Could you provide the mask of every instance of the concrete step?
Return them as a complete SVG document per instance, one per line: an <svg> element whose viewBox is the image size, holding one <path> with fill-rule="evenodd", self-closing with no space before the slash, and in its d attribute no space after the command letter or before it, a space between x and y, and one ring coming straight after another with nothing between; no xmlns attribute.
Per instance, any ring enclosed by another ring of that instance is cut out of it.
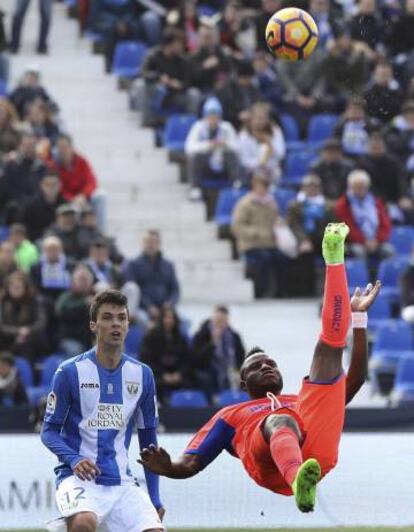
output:
<svg viewBox="0 0 414 532"><path fill-rule="evenodd" d="M193 281L190 283L182 283L182 300L186 302L197 303L221 304L230 302L233 303L250 303L253 298L253 290L252 285L249 281L239 280L234 280L231 282L216 282L213 277L208 284L204 283L199 284Z"/></svg>

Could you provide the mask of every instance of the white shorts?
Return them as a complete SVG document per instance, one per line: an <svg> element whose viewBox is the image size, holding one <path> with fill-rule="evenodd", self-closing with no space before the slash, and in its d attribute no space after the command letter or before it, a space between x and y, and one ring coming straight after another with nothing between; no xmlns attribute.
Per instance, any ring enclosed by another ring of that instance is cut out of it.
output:
<svg viewBox="0 0 414 532"><path fill-rule="evenodd" d="M90 511L97 515L98 530L104 532L141 532L151 529L164 529L157 512L152 504L148 494L141 488L134 483L116 486L107 486L99 485L89 481L83 481L73 475L63 480L58 487L56 494L56 502L63 519L58 520L49 524L49 530L60 531L66 530L65 519L80 512Z"/></svg>

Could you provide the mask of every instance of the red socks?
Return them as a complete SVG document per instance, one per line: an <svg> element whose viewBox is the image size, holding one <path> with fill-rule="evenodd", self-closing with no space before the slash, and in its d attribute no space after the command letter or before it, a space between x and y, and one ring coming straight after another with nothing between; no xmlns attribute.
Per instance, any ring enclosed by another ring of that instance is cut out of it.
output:
<svg viewBox="0 0 414 532"><path fill-rule="evenodd" d="M322 312L322 331L320 338L324 343L334 347L344 347L346 344L346 338L350 322L350 304L347 281L345 266L344 264L326 265L325 290Z"/></svg>
<svg viewBox="0 0 414 532"><path fill-rule="evenodd" d="M302 452L299 443L297 434L290 427L284 427L273 433L270 439L270 450L272 458L278 469L288 484L291 485L296 477L297 472L303 461Z"/></svg>

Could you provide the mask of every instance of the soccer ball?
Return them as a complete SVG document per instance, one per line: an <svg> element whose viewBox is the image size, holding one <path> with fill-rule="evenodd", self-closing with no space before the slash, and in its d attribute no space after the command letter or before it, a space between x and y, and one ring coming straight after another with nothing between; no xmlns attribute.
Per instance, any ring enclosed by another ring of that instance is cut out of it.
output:
<svg viewBox="0 0 414 532"><path fill-rule="evenodd" d="M298 8L288 7L278 11L270 18L266 27L265 37L268 47L272 54L279 58L291 61L296 61L306 59L311 55L317 44L318 40L318 29L314 20L310 14L305 11Z"/></svg>

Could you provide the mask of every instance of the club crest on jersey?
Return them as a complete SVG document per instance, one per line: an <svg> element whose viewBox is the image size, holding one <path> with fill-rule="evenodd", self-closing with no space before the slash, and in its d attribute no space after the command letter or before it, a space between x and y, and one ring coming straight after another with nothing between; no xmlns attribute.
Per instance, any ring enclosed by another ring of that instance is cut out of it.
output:
<svg viewBox="0 0 414 532"><path fill-rule="evenodd" d="M112 383L108 383L107 386L107 394L110 395L114 394L114 385Z"/></svg>
<svg viewBox="0 0 414 532"><path fill-rule="evenodd" d="M137 382L130 381L126 381L126 386L128 393L132 395L136 395L138 393L139 387L139 383Z"/></svg>
<svg viewBox="0 0 414 532"><path fill-rule="evenodd" d="M57 399L56 395L54 392L50 392L47 397L46 410L47 413L52 414L55 412Z"/></svg>

